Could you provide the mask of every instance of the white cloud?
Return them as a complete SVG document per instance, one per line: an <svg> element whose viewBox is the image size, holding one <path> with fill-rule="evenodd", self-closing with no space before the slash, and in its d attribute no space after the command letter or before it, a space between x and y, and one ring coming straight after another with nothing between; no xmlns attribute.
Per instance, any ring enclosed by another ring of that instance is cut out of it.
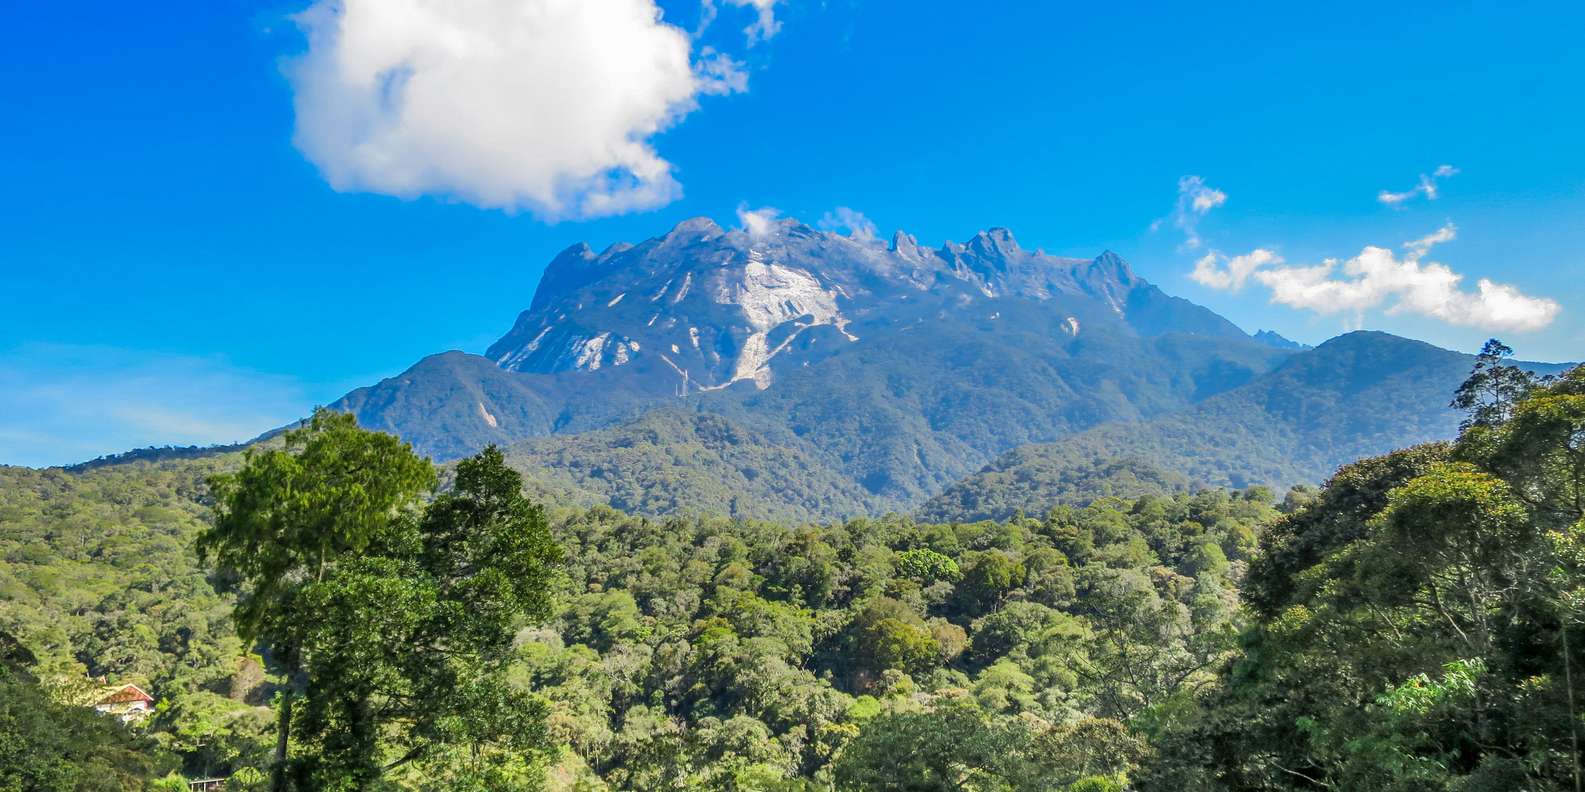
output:
<svg viewBox="0 0 1585 792"><path fill-rule="evenodd" d="M70 463L150 445L203 445L243 441L305 415L313 403L294 379L239 368L222 359L164 354L111 348L48 344L32 344L0 352L0 464L50 465Z"/></svg>
<svg viewBox="0 0 1585 792"><path fill-rule="evenodd" d="M1197 282L1215 289L1236 291L1242 288L1250 276L1259 268L1271 264L1280 264L1284 260L1272 251L1262 248L1257 248L1249 253L1229 258L1224 257L1216 251L1211 251L1197 261L1190 277ZM1226 258L1226 267L1218 265L1219 260Z"/></svg>
<svg viewBox="0 0 1585 792"><path fill-rule="evenodd" d="M695 55L690 34L663 21L654 0L318 0L297 19L309 39L307 52L287 65L297 112L296 144L336 190L373 192L404 197L442 195L483 207L530 211L547 219L592 217L661 206L682 193L669 164L654 148L650 138L694 110L699 95L740 92L748 86L743 64L711 49ZM762 9L761 39L775 32L769 5Z"/></svg>
<svg viewBox="0 0 1585 792"><path fill-rule="evenodd" d="M1235 290L1251 278L1270 289L1272 302L1325 315L1347 314L1357 326L1367 310L1383 309L1388 315L1415 314L1455 325L1510 331L1532 331L1547 327L1562 309L1553 299L1525 295L1513 286L1478 278L1474 292L1459 288L1465 277L1441 263L1424 260L1433 246L1456 238L1456 227L1449 223L1436 232L1404 244L1401 257L1388 248L1367 245L1357 256L1341 262L1332 258L1311 266L1281 266L1283 259L1263 249L1229 259L1214 251L1198 261L1190 278L1212 288Z"/></svg>
<svg viewBox="0 0 1585 792"><path fill-rule="evenodd" d="M875 224L859 211L844 206L825 213L818 224L820 228L832 231L846 230L853 239L861 241L870 241L877 238L878 229Z"/></svg>
<svg viewBox="0 0 1585 792"><path fill-rule="evenodd" d="M1418 184L1409 190L1401 192L1394 192L1383 189L1377 196L1379 202L1392 206L1396 206L1418 196L1424 196L1426 200L1436 200L1439 196L1437 180L1447 178L1458 174L1460 170L1450 165L1444 164L1439 166L1430 174L1421 174Z"/></svg>
<svg viewBox="0 0 1585 792"><path fill-rule="evenodd" d="M696 69L700 82L699 89L701 93L719 95L746 92L748 87L748 73L743 63L713 49L706 47L701 50Z"/></svg>
<svg viewBox="0 0 1585 792"><path fill-rule="evenodd" d="M781 0L723 0L730 6L753 9L755 17L753 22L743 29L749 46L768 40L776 35L781 30L781 24L775 17L775 8ZM717 17L717 7L714 0L702 0L700 33Z"/></svg>
<svg viewBox="0 0 1585 792"><path fill-rule="evenodd" d="M736 212L741 227L747 232L751 239L758 240L767 238L775 232L781 212L773 207L762 207L758 209L750 210L746 204L740 204Z"/></svg>
<svg viewBox="0 0 1585 792"><path fill-rule="evenodd" d="M1226 203L1227 196L1223 191L1207 186L1201 176L1190 175L1181 177L1178 183L1178 195L1176 205L1169 218L1173 225L1185 235L1185 247L1196 250L1203 244L1198 232L1198 221L1211 210ZM1151 227L1153 231L1158 229L1163 221L1158 219Z"/></svg>
<svg viewBox="0 0 1585 792"><path fill-rule="evenodd" d="M1422 238L1404 243L1404 248L1416 259L1423 257L1428 250L1435 245L1451 241L1456 238L1457 229L1455 225L1449 222L1436 231Z"/></svg>
<svg viewBox="0 0 1585 792"><path fill-rule="evenodd" d="M779 0L727 0L734 5L741 7L752 7L756 13L756 21L744 30L749 39L750 43L768 40L777 34L780 30L780 23L774 18L774 8Z"/></svg>

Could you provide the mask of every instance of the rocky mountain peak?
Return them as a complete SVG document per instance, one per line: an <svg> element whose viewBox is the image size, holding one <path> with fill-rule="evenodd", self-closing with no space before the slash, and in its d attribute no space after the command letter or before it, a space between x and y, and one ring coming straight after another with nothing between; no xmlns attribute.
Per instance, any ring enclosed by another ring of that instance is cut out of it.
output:
<svg viewBox="0 0 1585 792"><path fill-rule="evenodd" d="M708 217L700 216L681 221L666 234L665 239L669 240L680 239L706 239L726 233L714 220Z"/></svg>
<svg viewBox="0 0 1585 792"><path fill-rule="evenodd" d="M1024 252L1008 229L999 227L994 227L989 229L981 231L973 237L967 245L967 249L981 256L1006 260L1019 256Z"/></svg>
<svg viewBox="0 0 1585 792"><path fill-rule="evenodd" d="M910 261L918 261L923 258L924 252L915 237L901 230L896 230L888 247L888 251Z"/></svg>
<svg viewBox="0 0 1585 792"><path fill-rule="evenodd" d="M1093 268L1108 273L1115 277L1118 281L1128 283L1136 282L1138 278L1124 259L1116 253L1108 249L1104 251L1093 260Z"/></svg>
<svg viewBox="0 0 1585 792"><path fill-rule="evenodd" d="M921 247L915 237L898 230L888 244L819 230L791 218L757 221L728 231L707 217L682 221L664 235L635 245L615 244L596 255L585 243L569 247L549 263L531 306L486 354L503 369L543 373L637 368L672 380L676 393L708 391L747 381L762 389L770 386L777 367L802 366L857 342L874 328L882 336L903 321L955 322L970 316L1001 316L1001 306L974 307L989 299L1056 304L1048 309L1074 338L1082 316L1128 323L1142 333L1173 332L1198 305L1172 305L1173 316L1150 321L1156 302L1132 300L1151 287L1111 250L1093 259L1064 258L1022 248L1009 229L991 226L961 244L950 242L935 250Z"/></svg>
<svg viewBox="0 0 1585 792"><path fill-rule="evenodd" d="M548 303L555 295L575 289L597 277L599 273L590 266L598 259L587 242L579 242L565 249L554 257L545 268L531 304L530 310L538 310Z"/></svg>
<svg viewBox="0 0 1585 792"><path fill-rule="evenodd" d="M1079 279L1089 291L1103 297L1108 303L1119 306L1127 302L1129 296L1136 288L1148 284L1135 274L1125 260L1112 251L1107 250L1083 266Z"/></svg>

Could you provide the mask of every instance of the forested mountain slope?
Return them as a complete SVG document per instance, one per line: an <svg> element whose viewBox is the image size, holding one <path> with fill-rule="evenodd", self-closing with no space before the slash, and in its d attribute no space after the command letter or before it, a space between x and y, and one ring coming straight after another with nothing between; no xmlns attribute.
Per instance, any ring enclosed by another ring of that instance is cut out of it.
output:
<svg viewBox="0 0 1585 792"><path fill-rule="evenodd" d="M1089 485L1098 476L1112 487L1118 486L1113 470L1119 463L1144 474L1117 494L1193 490L1201 487L1267 485L1279 488L1323 481L1342 463L1422 442L1451 439L1457 434L1460 414L1449 405L1453 392L1469 373L1476 358L1385 333L1364 331L1346 334L1291 357L1273 371L1183 411L1140 422L1107 424L1056 442L1018 448L931 499L921 510L922 517L935 520L1002 518L1020 511L1037 514L1054 503L1107 493ZM1550 364L1523 364L1528 370L1553 374L1564 367Z"/></svg>
<svg viewBox="0 0 1585 792"><path fill-rule="evenodd" d="M508 461L544 491L582 505L607 505L627 513L651 515L713 515L801 522L897 511L902 505L870 493L829 464L819 450L787 430L757 431L726 418L708 413L659 409L621 426L530 441L509 449Z"/></svg>
<svg viewBox="0 0 1585 792"><path fill-rule="evenodd" d="M932 328L902 334L893 346L856 349L816 366L794 370L772 390L725 393L658 411L670 415L711 415L742 429L735 466L714 467L714 459L681 450L641 463L647 482L658 485L699 476L729 480L736 466L784 472L754 484L760 513L835 518L909 509L1011 446L1062 436L1106 420L1136 421L1192 401L1197 394L1216 391L1253 376L1269 360L1259 348L1188 335L1146 339L1107 335L1061 347L1041 348L1037 315L1022 316L1014 309L1007 312L1026 320L968 330ZM529 440L512 447L512 460L534 479L585 484L583 471L599 467L605 479L594 490L639 490L638 471L619 464L625 448L653 447L652 419L644 415L595 432ZM806 489L847 493L811 512ZM796 453L800 462L788 468L778 457Z"/></svg>
<svg viewBox="0 0 1585 792"><path fill-rule="evenodd" d="M454 460L492 444L507 445L523 439L596 428L641 405L652 405L667 395L652 378L626 377L594 381L578 372L539 375L506 371L481 356L452 351L426 357L398 376L350 392L331 406L355 415L362 426L402 436L422 452L440 461Z"/></svg>

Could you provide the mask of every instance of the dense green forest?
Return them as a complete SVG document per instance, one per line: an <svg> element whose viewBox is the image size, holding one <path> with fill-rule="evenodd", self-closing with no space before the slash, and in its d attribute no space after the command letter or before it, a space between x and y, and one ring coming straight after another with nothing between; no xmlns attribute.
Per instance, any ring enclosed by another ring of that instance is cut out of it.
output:
<svg viewBox="0 0 1585 792"><path fill-rule="evenodd" d="M628 513L654 515L716 515L774 520L787 523L816 522L831 515L873 514L903 509L904 503L876 496L823 463L817 452L787 430L755 430L728 418L703 412L657 409L621 426L570 435L544 438L508 448L507 461L527 475L549 497L585 506L603 504Z"/></svg>
<svg viewBox="0 0 1585 792"><path fill-rule="evenodd" d="M654 518L525 498L523 481L494 449L439 472L398 442L326 413L267 448L191 459L143 460L73 472L0 468L0 631L10 636L0 683L0 790L156 788L175 776L232 776L230 789L1041 790L1579 790L1578 660L1585 606L1585 368L1545 382L1507 364L1493 344L1455 400L1468 417L1457 442L1422 445L1347 465L1318 490L1199 489L1140 461L1088 462L1074 501L979 522L933 522L896 516L807 525L710 516ZM89 675L144 683L161 702L149 720L126 728L61 703ZM43 754L61 757L46 778L32 771Z"/></svg>

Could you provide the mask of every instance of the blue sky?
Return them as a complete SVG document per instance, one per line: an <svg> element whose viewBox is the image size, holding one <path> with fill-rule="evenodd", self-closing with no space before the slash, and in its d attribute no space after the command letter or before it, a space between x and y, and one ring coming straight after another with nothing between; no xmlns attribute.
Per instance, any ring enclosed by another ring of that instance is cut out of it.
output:
<svg viewBox="0 0 1585 792"><path fill-rule="evenodd" d="M696 214L731 224L739 207L771 207L812 223L843 206L935 245L991 225L1010 227L1025 246L1088 257L1110 247L1168 291L1210 306L1250 330L1267 327L1312 344L1353 327L1379 328L1470 351L1494 333L1534 360L1585 358L1585 46L1585 4L1530 4L1522 14L1497 3L1164 5L1127 11L1049 3L935 4L881 0L663 2L660 24L643 13L650 0L354 3L336 18L328 1L214 3L13 3L0 19L0 393L0 463L53 465L140 445L240 440L443 349L483 350L528 305L543 264L566 245L644 239ZM470 4L483 14L532 8L540 21L512 26L445 15ZM445 54L458 41L489 44L495 62L449 66ZM1348 274L1348 266L1383 262L1415 282ZM1203 212L1178 197L1183 177L1200 176ZM1403 246L1451 226L1450 238L1424 254ZM357 69L378 71L375 89L354 86ZM405 18L375 18L395 6L421 9ZM426 111L419 92L443 84Z"/></svg>

